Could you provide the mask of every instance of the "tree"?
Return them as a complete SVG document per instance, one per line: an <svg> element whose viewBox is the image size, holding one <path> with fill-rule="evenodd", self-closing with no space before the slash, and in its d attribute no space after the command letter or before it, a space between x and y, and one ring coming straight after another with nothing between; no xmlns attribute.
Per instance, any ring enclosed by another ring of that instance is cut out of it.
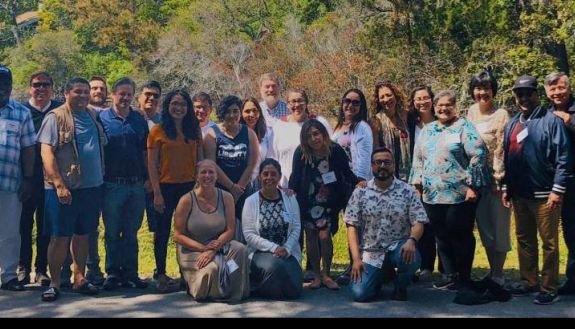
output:
<svg viewBox="0 0 575 329"><path fill-rule="evenodd" d="M18 15L30 10L36 9L38 5L38 0L5 0L0 3L0 22L3 22L9 26L13 34L15 40L18 45L21 43L21 39L17 21L17 17Z"/></svg>

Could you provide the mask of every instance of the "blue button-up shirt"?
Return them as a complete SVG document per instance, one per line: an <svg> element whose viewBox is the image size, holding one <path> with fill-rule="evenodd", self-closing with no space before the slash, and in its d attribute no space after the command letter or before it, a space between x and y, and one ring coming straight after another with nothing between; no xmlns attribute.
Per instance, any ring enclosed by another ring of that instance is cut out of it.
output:
<svg viewBox="0 0 575 329"><path fill-rule="evenodd" d="M105 155L105 175L104 180L112 180L119 177L124 178L141 178L145 179L147 176L146 164L144 155L146 150L146 144L148 133L148 125L145 118L139 113L131 109L127 119L120 118L113 108L99 112L99 118L108 139L108 143L104 149Z"/></svg>

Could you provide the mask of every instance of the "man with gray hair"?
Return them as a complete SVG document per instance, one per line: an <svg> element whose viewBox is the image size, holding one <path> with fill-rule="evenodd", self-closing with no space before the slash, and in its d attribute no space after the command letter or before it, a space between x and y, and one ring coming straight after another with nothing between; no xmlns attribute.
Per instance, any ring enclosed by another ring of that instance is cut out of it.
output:
<svg viewBox="0 0 575 329"><path fill-rule="evenodd" d="M262 110L267 126L270 127L279 119L290 114L289 110L286 103L280 99L281 87L278 76L274 73L264 73L259 78L260 93L262 100L259 104Z"/></svg>
<svg viewBox="0 0 575 329"><path fill-rule="evenodd" d="M573 145L575 142L575 105L574 96L570 93L569 78L567 75L561 72L556 72L548 75L544 81L544 85L546 94L551 103L549 110L563 121L566 127ZM565 201L562 206L561 215L564 239L568 250L568 257L566 267L566 274L567 280L558 290L559 295L564 295L575 294L575 193L575 180L572 179L568 184L566 192L564 197Z"/></svg>

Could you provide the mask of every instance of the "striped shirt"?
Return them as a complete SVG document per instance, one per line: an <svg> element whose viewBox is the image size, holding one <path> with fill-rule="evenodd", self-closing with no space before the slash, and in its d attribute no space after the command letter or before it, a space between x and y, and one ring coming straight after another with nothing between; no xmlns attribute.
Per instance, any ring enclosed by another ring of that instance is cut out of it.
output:
<svg viewBox="0 0 575 329"><path fill-rule="evenodd" d="M35 145L36 141L36 135L30 112L25 106L11 99L4 108L0 108L0 191L9 192L17 192L21 182L21 149Z"/></svg>

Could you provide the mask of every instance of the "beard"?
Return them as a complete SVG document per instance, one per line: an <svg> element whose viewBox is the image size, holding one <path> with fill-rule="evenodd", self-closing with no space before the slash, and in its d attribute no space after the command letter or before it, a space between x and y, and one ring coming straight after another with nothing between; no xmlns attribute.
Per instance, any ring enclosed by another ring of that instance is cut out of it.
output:
<svg viewBox="0 0 575 329"><path fill-rule="evenodd" d="M372 171L374 177L378 180L383 181L387 180L392 177L393 177L393 173L387 170L383 169L383 170Z"/></svg>

